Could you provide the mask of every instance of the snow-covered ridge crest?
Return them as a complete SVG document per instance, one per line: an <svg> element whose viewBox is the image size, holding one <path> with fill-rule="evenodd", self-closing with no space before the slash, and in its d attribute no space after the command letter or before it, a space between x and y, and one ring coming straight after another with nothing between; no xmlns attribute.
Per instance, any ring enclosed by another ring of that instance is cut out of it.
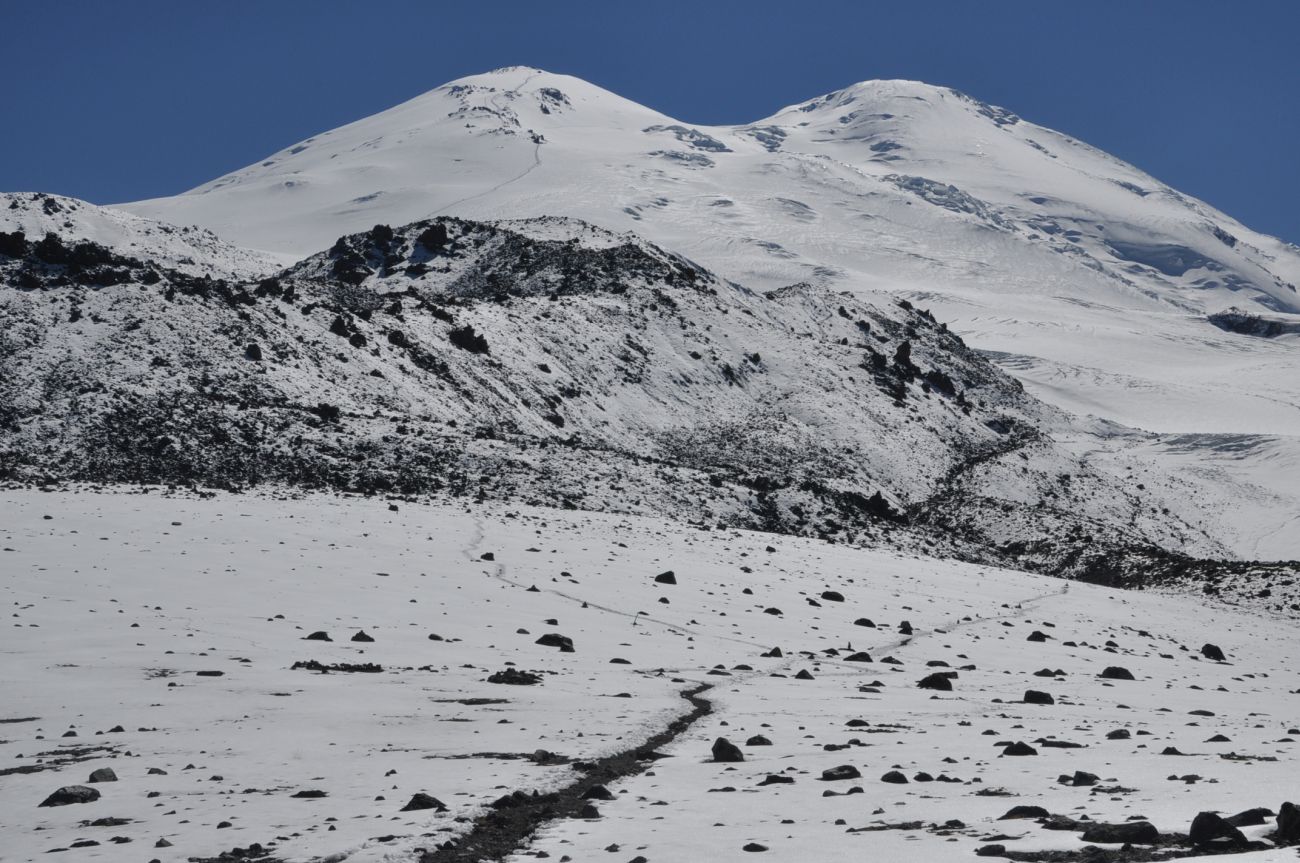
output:
<svg viewBox="0 0 1300 863"><path fill-rule="evenodd" d="M144 218L119 209L97 206L74 198L40 193L0 193L0 232L20 231L33 240L38 240L51 233L69 241L93 241L124 255L145 258L189 275L207 274L227 278L248 278L273 272L286 264L284 257L237 247L220 239L211 231L193 226L181 227Z"/></svg>

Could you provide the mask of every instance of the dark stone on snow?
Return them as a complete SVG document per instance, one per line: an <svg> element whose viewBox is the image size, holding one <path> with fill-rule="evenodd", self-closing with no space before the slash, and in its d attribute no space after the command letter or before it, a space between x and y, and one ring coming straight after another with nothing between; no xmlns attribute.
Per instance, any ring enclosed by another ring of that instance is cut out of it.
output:
<svg viewBox="0 0 1300 863"><path fill-rule="evenodd" d="M908 784L909 779L902 773L896 770L888 772L882 776L880 781L891 784Z"/></svg>
<svg viewBox="0 0 1300 863"><path fill-rule="evenodd" d="M399 811L415 811L433 809L439 812L444 812L448 810L448 807L438 799L426 793L420 792L413 795L409 802Z"/></svg>
<svg viewBox="0 0 1300 863"><path fill-rule="evenodd" d="M1004 748L1002 754L1008 756L1035 756L1039 753L1031 746L1021 741L1017 741L1012 743Z"/></svg>
<svg viewBox="0 0 1300 863"><path fill-rule="evenodd" d="M795 679L804 680L813 680L814 676L806 669L804 669L795 674Z"/></svg>
<svg viewBox="0 0 1300 863"><path fill-rule="evenodd" d="M849 662L864 662L868 663L873 661L871 656L866 652L860 651L852 654L844 658L844 661Z"/></svg>
<svg viewBox="0 0 1300 863"><path fill-rule="evenodd" d="M93 783L110 782L117 782L118 778L112 768L105 767L94 770L89 777L89 782Z"/></svg>
<svg viewBox="0 0 1300 863"><path fill-rule="evenodd" d="M363 631L359 631L351 637L350 641L355 642L360 642L369 643L374 642L374 638Z"/></svg>
<svg viewBox="0 0 1300 863"><path fill-rule="evenodd" d="M976 856L985 857L998 857L1005 856L1006 852L1006 847L1001 844L990 844L978 848L975 852Z"/></svg>
<svg viewBox="0 0 1300 863"><path fill-rule="evenodd" d="M1030 704L1051 705L1055 703L1054 698L1049 693L1033 690L1027 690L1024 696L1024 703Z"/></svg>
<svg viewBox="0 0 1300 863"><path fill-rule="evenodd" d="M328 796L326 791L314 789L308 789L299 791L290 796L294 799L321 799Z"/></svg>
<svg viewBox="0 0 1300 863"><path fill-rule="evenodd" d="M575 650L572 639L558 633L547 633L538 638L535 643L539 645L559 648L560 652L571 653L575 652Z"/></svg>
<svg viewBox="0 0 1300 863"><path fill-rule="evenodd" d="M1240 812L1223 820L1235 827L1264 825L1269 818L1274 817L1274 813L1269 809L1264 807L1259 807Z"/></svg>
<svg viewBox="0 0 1300 863"><path fill-rule="evenodd" d="M1019 805L1012 808L997 820L1029 819L1038 818L1047 818L1050 814L1045 808L1033 805Z"/></svg>
<svg viewBox="0 0 1300 863"><path fill-rule="evenodd" d="M751 842L743 846L742 850L748 852L753 852L753 853L769 851L768 847L758 843Z"/></svg>
<svg viewBox="0 0 1300 863"><path fill-rule="evenodd" d="M83 785L72 785L60 788L45 799L39 806L44 807L54 807L75 804L89 803L99 799L101 795L98 790Z"/></svg>
<svg viewBox="0 0 1300 863"><path fill-rule="evenodd" d="M615 796L605 785L596 784L582 794L582 799L609 801L614 800Z"/></svg>
<svg viewBox="0 0 1300 863"><path fill-rule="evenodd" d="M1130 671L1125 668L1117 666L1111 666L1104 669L1099 675L1102 679L1117 680L1135 680L1134 676Z"/></svg>
<svg viewBox="0 0 1300 863"><path fill-rule="evenodd" d="M1030 642L1044 642L1048 640L1048 636L1040 631L1035 630L1025 639Z"/></svg>
<svg viewBox="0 0 1300 863"><path fill-rule="evenodd" d="M654 581L661 584L676 585L677 583L674 572L670 570L659 574L654 577Z"/></svg>
<svg viewBox="0 0 1300 863"><path fill-rule="evenodd" d="M875 628L875 624L870 619L864 618L859 618L854 621L854 625L867 627L871 628Z"/></svg>
<svg viewBox="0 0 1300 863"><path fill-rule="evenodd" d="M1280 807L1277 818L1277 830L1274 836L1274 841L1280 845L1291 845L1300 844L1300 808L1288 801L1283 803Z"/></svg>
<svg viewBox="0 0 1300 863"><path fill-rule="evenodd" d="M947 672L938 672L928 675L916 684L919 688L943 691L952 691L951 673Z"/></svg>
<svg viewBox="0 0 1300 863"><path fill-rule="evenodd" d="M757 785L764 786L775 784L795 784L795 778L778 774L769 774Z"/></svg>
<svg viewBox="0 0 1300 863"><path fill-rule="evenodd" d="M767 738L762 735L754 735L746 741L746 746L769 746L773 743Z"/></svg>
<svg viewBox="0 0 1300 863"><path fill-rule="evenodd" d="M824 781L835 781L859 778L861 777L860 771L855 767L851 765L841 765L823 771L821 778Z"/></svg>
<svg viewBox="0 0 1300 863"><path fill-rule="evenodd" d="M715 741L712 747L713 762L725 763L744 762L744 757L743 753L739 748L724 737L718 737Z"/></svg>
<svg viewBox="0 0 1300 863"><path fill-rule="evenodd" d="M1117 729L1107 733L1106 738L1110 740L1126 740L1131 738L1131 733L1126 729Z"/></svg>
<svg viewBox="0 0 1300 863"><path fill-rule="evenodd" d="M1203 645L1200 652L1204 657L1213 661L1226 661L1226 658L1221 648L1211 643Z"/></svg>
<svg viewBox="0 0 1300 863"><path fill-rule="evenodd" d="M514 685L532 685L539 684L542 680L541 675L512 668L508 668L491 674L486 680L491 683Z"/></svg>
<svg viewBox="0 0 1300 863"><path fill-rule="evenodd" d="M839 602L844 602L844 596L839 591L828 590L821 593L821 599L828 601Z"/></svg>
<svg viewBox="0 0 1300 863"><path fill-rule="evenodd" d="M1146 820L1116 824L1098 823L1092 824L1085 830L1081 838L1083 842L1114 844L1155 844L1161 838L1158 830Z"/></svg>
<svg viewBox="0 0 1300 863"><path fill-rule="evenodd" d="M1212 843L1234 847L1246 845L1247 841L1241 831L1214 812L1204 811L1196 815L1189 830L1189 838L1194 846L1202 847Z"/></svg>

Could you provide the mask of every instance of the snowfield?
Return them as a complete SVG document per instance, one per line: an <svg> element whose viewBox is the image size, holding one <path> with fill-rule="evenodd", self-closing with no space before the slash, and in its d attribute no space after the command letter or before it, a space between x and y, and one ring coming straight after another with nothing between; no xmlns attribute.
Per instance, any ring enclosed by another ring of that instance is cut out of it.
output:
<svg viewBox="0 0 1300 863"><path fill-rule="evenodd" d="M211 496L10 490L0 495L0 590L12 616L0 643L0 831L3 861L43 860L55 848L72 860L180 861L258 845L275 860L310 861L455 860L437 847L472 831L499 797L560 788L582 776L585 762L636 746L691 708L680 693L703 683L713 709L665 745L645 772L611 784L594 817L549 822L511 859L750 860L755 843L779 860L966 860L990 844L1016 853L1121 846L1082 837L1089 825L1149 821L1172 852L1199 811L1277 810L1296 793L1297 695L1295 623L1207 604L1197 596L1113 590L1020 573L768 534L692 528L671 521L464 502L417 504L348 497ZM101 792L92 803L38 808L57 789L77 784ZM715 763L710 752L718 736L741 747L743 762ZM541 675L533 686L486 682L506 667ZM324 665L376 663L380 672L293 670L311 659ZM1272 814L1246 819L1245 838L1261 842L1277 823ZM1059 829L1044 829L1045 817L998 820L1014 806L1041 806ZM929 674L955 672L950 691L917 687ZM535 643L548 632L572 639L573 653ZM1253 851L1248 860L1294 860L1295 849ZM418 792L447 808L401 811ZM117 781L87 784L91 771L108 767ZM1101 678L1109 666L1127 668L1134 680ZM1054 704L1024 703L1029 689L1049 694ZM1033 755L999 754L1011 743L1026 743ZM1223 650L1224 662L1201 655L1207 642ZM846 764L861 776L823 778Z"/></svg>

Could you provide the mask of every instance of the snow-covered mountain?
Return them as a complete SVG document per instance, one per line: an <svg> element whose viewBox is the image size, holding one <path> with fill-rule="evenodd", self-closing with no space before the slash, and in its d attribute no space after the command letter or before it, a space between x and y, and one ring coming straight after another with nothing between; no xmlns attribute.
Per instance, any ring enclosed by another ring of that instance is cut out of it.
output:
<svg viewBox="0 0 1300 863"><path fill-rule="evenodd" d="M577 217L616 231L633 230L728 277L762 290L804 281L862 293L881 289L919 299L1051 402L1154 432L1293 434L1300 426L1300 375L1296 375L1294 336L1279 341L1243 337L1209 325L1205 317L1231 306L1286 315L1300 313L1300 249L1257 232L1093 147L946 88L905 81L870 80L739 126L702 126L659 114L578 79L527 68L507 68L454 81L382 113L308 139L181 196L125 205L128 210L175 224L199 224L240 245L303 256L378 222L400 224L441 214L493 219L554 215Z"/></svg>
<svg viewBox="0 0 1300 863"><path fill-rule="evenodd" d="M1223 521L1236 554L1261 558L1300 558L1300 533L1293 529L1300 506L1300 249L1259 233L1098 149L952 90L906 81L869 81L782 110L767 118L740 126L704 126L668 117L578 79L527 68L506 68L449 83L382 113L311 138L183 195L125 205L132 212L181 224L199 224L234 242L295 257L314 253L345 233L444 214L483 219L570 215L617 232L629 230L758 291L805 283L851 292L881 306L898 294L927 308L1045 401L1073 412L1145 431L1080 441L1080 456L1124 470L1136 463L1194 489L1172 504L1189 520Z"/></svg>

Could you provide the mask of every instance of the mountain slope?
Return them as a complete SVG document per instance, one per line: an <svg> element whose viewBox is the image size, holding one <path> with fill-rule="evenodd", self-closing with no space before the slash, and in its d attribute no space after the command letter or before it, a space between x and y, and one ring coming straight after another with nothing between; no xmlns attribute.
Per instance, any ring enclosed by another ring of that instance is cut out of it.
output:
<svg viewBox="0 0 1300 863"><path fill-rule="evenodd" d="M1293 434L1300 422L1294 339L1264 340L1223 332L1205 318L1234 304L1291 316L1299 311L1300 255L1295 247L1258 233L1101 151L950 90L912 82L867 81L739 127L694 126L651 111L577 79L526 68L509 68L458 80L375 116L323 133L184 195L127 205L133 211L170 221L202 224L237 243L303 255L377 222L401 223L444 213L483 219L565 214L618 230L632 229L731 278L764 290L803 280L858 292L899 291L926 304L1052 403L1154 431Z"/></svg>
<svg viewBox="0 0 1300 863"><path fill-rule="evenodd" d="M154 263L119 258L93 243L71 255L56 242L1 236L0 425L8 477L245 486L262 483L406 493L450 492L590 509L670 514L699 522L872 542L1119 582L1142 580L1151 554L1226 555L1216 539L1165 506L1175 487L1091 468L1055 436L1078 425L1030 396L930 315L904 302L883 310L809 284L759 294L637 239L561 218L492 224L443 219L352 235L274 277L247 284L189 276Z"/></svg>

